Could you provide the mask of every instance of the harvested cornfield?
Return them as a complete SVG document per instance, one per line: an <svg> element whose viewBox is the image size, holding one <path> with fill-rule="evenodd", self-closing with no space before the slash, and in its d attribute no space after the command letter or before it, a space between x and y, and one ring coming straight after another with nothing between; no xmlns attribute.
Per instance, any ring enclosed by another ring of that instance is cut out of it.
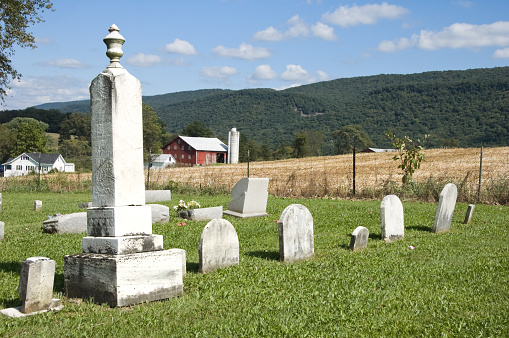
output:
<svg viewBox="0 0 509 338"><path fill-rule="evenodd" d="M280 197L345 197L352 196L353 184L353 173L352 155L329 156L249 163L249 177L269 177L269 193ZM438 186L450 182L457 183L462 190L472 198L478 193L479 173L481 148L473 148L463 149L436 149L424 150L426 159L414 175L414 181L422 184L433 183ZM357 153L356 158L355 186L358 197L377 198L382 194L401 186L401 170L396 167L400 164L392 159L396 153ZM248 175L248 163L230 165L219 165L195 167L176 167L150 172L151 184L164 185L171 181L185 183L198 187L224 187L229 191L238 180ZM503 181L509 189L507 182L509 175L509 147L483 148L481 188L486 188L496 182ZM440 192L435 189L427 199L435 199Z"/></svg>

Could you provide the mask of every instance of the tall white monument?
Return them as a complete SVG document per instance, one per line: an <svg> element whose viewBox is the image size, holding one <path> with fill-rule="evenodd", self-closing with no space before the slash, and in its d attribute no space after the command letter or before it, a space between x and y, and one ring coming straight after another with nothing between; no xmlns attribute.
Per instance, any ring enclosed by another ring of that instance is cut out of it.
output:
<svg viewBox="0 0 509 338"><path fill-rule="evenodd" d="M185 251L180 249L163 250L163 236L152 234L151 208L145 204L145 196L143 160L142 107L141 86L139 80L128 73L120 64L119 59L123 56L122 46L125 40L113 24L104 40L107 47L106 55L110 58L110 65L92 81L90 88L92 118L92 207L87 209L87 236L82 239L83 254L64 256L64 279L66 296L73 298L93 298L96 303L107 303L111 306L125 306L141 302L159 300L182 294Z"/></svg>
<svg viewBox="0 0 509 338"><path fill-rule="evenodd" d="M239 159L239 148L240 132L237 131L236 128L232 128L230 132L229 131L228 144L228 163L233 164L234 164L238 163Z"/></svg>

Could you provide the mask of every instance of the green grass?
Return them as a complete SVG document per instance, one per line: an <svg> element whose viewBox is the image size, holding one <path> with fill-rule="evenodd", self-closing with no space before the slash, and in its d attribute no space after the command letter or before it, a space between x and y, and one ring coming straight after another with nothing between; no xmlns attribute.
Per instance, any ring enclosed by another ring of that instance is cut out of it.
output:
<svg viewBox="0 0 509 338"><path fill-rule="evenodd" d="M15 319L0 316L0 336L7 336L280 336L491 336L496 337L509 336L509 288L508 279L509 207L477 205L471 225L462 224L467 204L457 204L450 233L432 234L431 229L437 204L403 202L405 210L405 239L387 244L380 239L380 201L343 201L327 199L299 200L269 197L267 210L270 216L252 219L238 219L226 216L237 230L240 244L240 264L204 275L198 273L198 247L201 231L207 222L185 221L186 225L178 226L181 221L171 213L170 223L154 225L153 232L164 236L164 248L181 248L186 250L188 275L184 281L185 294L181 297L123 308L115 308L62 298L66 307L62 311ZM20 263L30 256L45 256L57 261L54 296L63 297L63 255L81 252L81 234L48 235L41 232L42 221L54 213L80 212L76 204L90 200L90 193L16 193L3 193L3 207L0 218L5 224L5 239L0 244L0 307L20 306L20 300L17 294ZM289 264L278 261L278 232L276 222L284 208L292 203L301 203L309 209L314 217L315 257L311 260ZM171 207L181 199L187 200L195 199L204 207L222 205L226 207L230 197L223 195L174 195L172 201L163 203ZM365 226L371 232L367 250L354 253L348 250L350 235L357 226ZM33 212L33 202L37 199L43 200L43 212Z"/></svg>

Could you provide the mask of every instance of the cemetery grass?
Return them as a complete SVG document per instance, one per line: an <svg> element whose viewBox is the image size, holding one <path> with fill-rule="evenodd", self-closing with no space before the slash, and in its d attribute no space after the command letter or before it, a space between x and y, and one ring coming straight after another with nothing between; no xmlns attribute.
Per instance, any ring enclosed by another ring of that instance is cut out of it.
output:
<svg viewBox="0 0 509 338"><path fill-rule="evenodd" d="M64 310L15 319L0 316L0 336L313 336L491 336L495 337L508 336L509 285L508 280L509 206L477 205L470 225L462 224L467 204L457 204L450 233L434 234L431 230L437 204L402 201L405 211L405 237L401 241L386 243L381 240L380 219L380 201L356 201L325 199L298 199L269 197L266 218L241 219L225 216L236 228L240 244L240 264L203 275L198 272L198 244L205 221L189 221L178 219L170 209L170 223L154 224L153 233L164 235L164 248L185 248L187 257L187 276L184 280L184 295L176 298L122 308L113 308L63 296L63 255L81 252L81 234L44 235L41 230L42 223L50 214L79 212L78 203L90 201L90 193L36 193L4 192L0 218L5 224L5 239L0 244L0 307L5 308L21 305L17 292L21 261L32 256L44 256L56 260L54 296L63 299ZM279 262L278 230L276 221L285 207L293 203L304 204L313 215L315 257L309 260L291 264ZM172 201L162 203L172 208L180 199L197 201L204 207L228 204L228 195L189 195L173 194ZM360 252L349 252L350 233L358 226L366 226L370 232L368 248ZM33 200L43 200L43 212L33 212Z"/></svg>

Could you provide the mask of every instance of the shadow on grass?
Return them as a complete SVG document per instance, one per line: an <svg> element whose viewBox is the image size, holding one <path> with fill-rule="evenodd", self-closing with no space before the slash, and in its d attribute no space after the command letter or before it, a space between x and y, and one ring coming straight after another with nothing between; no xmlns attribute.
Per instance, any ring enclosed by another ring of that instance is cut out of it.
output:
<svg viewBox="0 0 509 338"><path fill-rule="evenodd" d="M271 251L250 251L252 252L247 252L246 255L253 257L255 257L267 260L274 260L279 261L279 252Z"/></svg>
<svg viewBox="0 0 509 338"><path fill-rule="evenodd" d="M432 232L432 228L428 227L430 226L414 225L416 226L408 226L404 228L410 230L415 230L427 232Z"/></svg>
<svg viewBox="0 0 509 338"><path fill-rule="evenodd" d="M64 286L64 275L62 274L55 274L54 280L53 291L56 292L60 292L65 293Z"/></svg>
<svg viewBox="0 0 509 338"><path fill-rule="evenodd" d="M186 271L189 272L198 273L199 271L199 263L189 262L187 262L186 265Z"/></svg>
<svg viewBox="0 0 509 338"><path fill-rule="evenodd" d="M378 240L382 240L382 238L381 234L369 233L369 237L368 237L369 239Z"/></svg>
<svg viewBox="0 0 509 338"><path fill-rule="evenodd" d="M21 262L13 261L9 262L0 262L0 270L2 270L6 272L14 272L19 274L21 269Z"/></svg>

